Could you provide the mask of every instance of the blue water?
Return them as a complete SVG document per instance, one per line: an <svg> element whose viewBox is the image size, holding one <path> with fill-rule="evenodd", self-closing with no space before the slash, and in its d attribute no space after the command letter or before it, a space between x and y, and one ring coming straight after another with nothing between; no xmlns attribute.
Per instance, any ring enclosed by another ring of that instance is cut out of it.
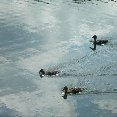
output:
<svg viewBox="0 0 117 117"><path fill-rule="evenodd" d="M0 0L0 117L117 117L117 47L117 1L115 0L110 1L106 0L99 1L93 0L89 1L67 0L19 0ZM80 95L69 95L66 100L62 98L61 93L62 88L67 85L69 87L83 87L87 89L87 93ZM55 77L49 77L39 78L38 72L41 68L48 69L53 69L61 71L61 76ZM93 47L90 42L92 35L97 35L99 39L108 39L109 43L103 46L97 46L95 51L93 51L88 47Z"/></svg>

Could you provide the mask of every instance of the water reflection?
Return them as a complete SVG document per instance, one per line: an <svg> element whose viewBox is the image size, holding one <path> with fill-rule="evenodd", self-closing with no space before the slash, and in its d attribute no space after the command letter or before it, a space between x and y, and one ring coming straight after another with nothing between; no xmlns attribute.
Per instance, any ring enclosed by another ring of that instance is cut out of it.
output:
<svg viewBox="0 0 117 117"><path fill-rule="evenodd" d="M62 97L65 99L67 99L67 95L69 94L64 94Z"/></svg>
<svg viewBox="0 0 117 117"><path fill-rule="evenodd" d="M97 1L92 0L73 0L74 3L81 4L86 4L87 2L91 2L93 5L95 1L96 4L97 5L96 1L97 3L98 1L104 3L108 3L112 1L113 2L117 2L116 0L106 0L108 1L102 0L95 0Z"/></svg>
<svg viewBox="0 0 117 117"><path fill-rule="evenodd" d="M13 109L8 108L5 104L1 104L0 102L0 117L20 117L22 116L18 113L20 112L18 112Z"/></svg>
<svg viewBox="0 0 117 117"><path fill-rule="evenodd" d="M117 115L117 100L115 99L102 99L98 100L94 100L93 103L98 105L99 108L104 110L108 110ZM115 117L116 117L116 116L115 115Z"/></svg>
<svg viewBox="0 0 117 117"><path fill-rule="evenodd" d="M84 4L88 1L92 1L90 0L73 0L74 3L83 4Z"/></svg>
<svg viewBox="0 0 117 117"><path fill-rule="evenodd" d="M91 46L90 49L92 49L94 52L96 49L96 43L92 45L94 45L93 49Z"/></svg>
<svg viewBox="0 0 117 117"><path fill-rule="evenodd" d="M64 99L68 99L66 98L70 95L74 96L77 95L99 95L112 94L117 94L117 89L105 90L106 91L101 90L103 91L99 90L92 90L92 91L85 88L83 92L77 93L76 94L70 93L70 94L62 92L62 96Z"/></svg>
<svg viewBox="0 0 117 117"><path fill-rule="evenodd" d="M50 4L51 3L40 0L35 0L33 1L41 2L46 4Z"/></svg>

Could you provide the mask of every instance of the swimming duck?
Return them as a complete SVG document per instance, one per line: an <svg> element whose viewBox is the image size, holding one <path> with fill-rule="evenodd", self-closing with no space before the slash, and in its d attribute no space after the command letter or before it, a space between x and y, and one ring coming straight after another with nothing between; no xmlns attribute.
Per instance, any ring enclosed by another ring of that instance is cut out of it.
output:
<svg viewBox="0 0 117 117"><path fill-rule="evenodd" d="M57 71L46 71L43 69L42 68L39 72L40 77L42 78L44 76L59 76L57 75L61 72Z"/></svg>
<svg viewBox="0 0 117 117"><path fill-rule="evenodd" d="M79 88L73 87L75 88L69 88L66 86L65 86L62 91L66 94L76 94L81 93L84 89L85 88L81 88L77 87Z"/></svg>
<svg viewBox="0 0 117 117"><path fill-rule="evenodd" d="M103 45L108 43L108 40L97 40L96 41L97 37L95 34L92 38L94 38L94 41L90 41L95 45Z"/></svg>

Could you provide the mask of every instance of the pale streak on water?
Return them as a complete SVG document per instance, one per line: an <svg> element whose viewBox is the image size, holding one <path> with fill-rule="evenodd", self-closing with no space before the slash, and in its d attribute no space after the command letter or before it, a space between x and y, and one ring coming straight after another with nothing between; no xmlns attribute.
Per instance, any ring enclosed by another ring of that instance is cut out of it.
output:
<svg viewBox="0 0 117 117"><path fill-rule="evenodd" d="M0 116L5 117L75 117L117 117L117 93L112 93L113 91L117 91L117 21L117 1L86 1L58 0L41 0L43 1L35 0L0 0ZM68 100L64 100L61 96L61 89L66 85L70 87L73 86L85 87L90 92L94 92L94 94L88 94L73 96L68 96ZM42 68L51 69L55 69L61 71L61 77L53 78L48 78L46 77L42 79L39 77L38 72ZM89 47L92 46L89 42L94 34L98 35L98 38L104 39L108 39L109 43L105 46L98 46L95 52L91 51ZM102 93L104 92L110 92L108 93Z"/></svg>

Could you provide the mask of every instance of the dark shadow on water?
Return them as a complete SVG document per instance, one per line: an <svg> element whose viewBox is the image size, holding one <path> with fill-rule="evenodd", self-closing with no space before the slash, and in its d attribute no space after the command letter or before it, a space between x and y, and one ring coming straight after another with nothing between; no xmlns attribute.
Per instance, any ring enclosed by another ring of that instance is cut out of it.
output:
<svg viewBox="0 0 117 117"><path fill-rule="evenodd" d="M94 52L96 49L96 44L92 44L94 45L93 49L91 46L90 49L92 49Z"/></svg>
<svg viewBox="0 0 117 117"><path fill-rule="evenodd" d="M67 77L65 78L70 77L81 77L92 76L94 74L87 74L83 73L75 74L71 73L73 74L68 73L64 73L59 77Z"/></svg>
<svg viewBox="0 0 117 117"><path fill-rule="evenodd" d="M62 96L64 99L67 99L67 94L66 94Z"/></svg>
<svg viewBox="0 0 117 117"><path fill-rule="evenodd" d="M74 3L81 4L85 4L86 0L73 0ZM92 0L88 0L86 1L90 1Z"/></svg>
<svg viewBox="0 0 117 117"><path fill-rule="evenodd" d="M94 4L93 0L71 0L75 3L80 4L86 4L88 2L92 2L90 3ZM106 1L102 0L97 0L94 2L98 1L96 2L109 3L110 1L114 2L117 2L116 0L110 0ZM96 3L96 5L97 5L97 4Z"/></svg>
<svg viewBox="0 0 117 117"><path fill-rule="evenodd" d="M40 0L35 0L33 1L45 3L45 4L49 4L51 3Z"/></svg>

